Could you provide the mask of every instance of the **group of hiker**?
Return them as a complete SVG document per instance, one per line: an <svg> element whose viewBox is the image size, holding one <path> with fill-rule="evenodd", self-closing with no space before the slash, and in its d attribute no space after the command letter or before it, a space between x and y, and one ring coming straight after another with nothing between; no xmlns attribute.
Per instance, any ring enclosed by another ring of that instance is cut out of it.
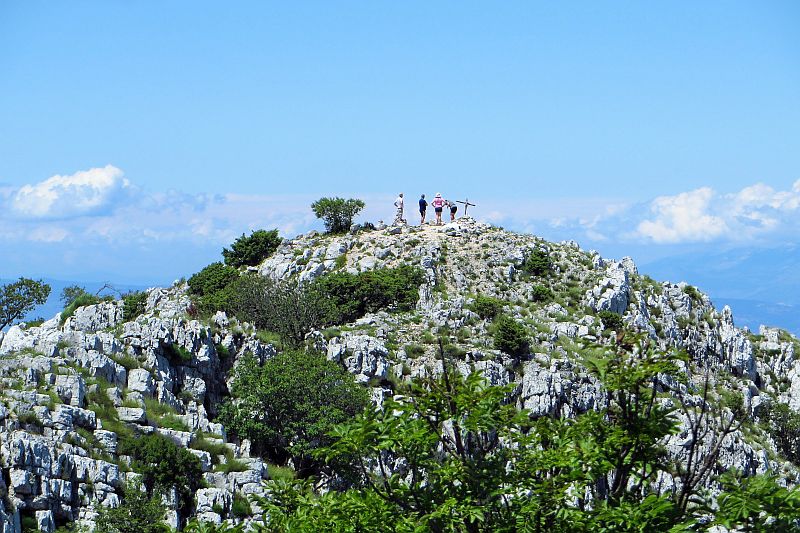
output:
<svg viewBox="0 0 800 533"><path fill-rule="evenodd" d="M435 198L429 203L434 209L436 217L436 225L442 225L442 212L447 208L450 213L450 221L454 221L458 207L454 201L446 200L442 198L441 193L436 193ZM402 223L403 225L407 221L403 218L404 204L404 194L400 193L396 199L394 205L396 209L395 224ZM425 222L427 210L429 204L426 199L424 193L419 200L419 211L421 219L420 223L422 226Z"/></svg>

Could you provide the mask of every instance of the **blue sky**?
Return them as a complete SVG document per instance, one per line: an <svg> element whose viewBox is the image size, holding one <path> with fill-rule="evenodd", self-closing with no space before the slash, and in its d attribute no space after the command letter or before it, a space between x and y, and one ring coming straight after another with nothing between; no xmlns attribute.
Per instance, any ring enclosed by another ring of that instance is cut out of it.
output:
<svg viewBox="0 0 800 533"><path fill-rule="evenodd" d="M219 258L219 250L239 234L261 227L277 227L287 236L320 226L307 206L322 195L358 196L367 201L366 220L390 219L392 198L402 189L411 199L421 192L475 200L477 218L553 239L573 239L608 256L633 255L640 263L680 254L797 243L800 199L800 5L796 2L572 2L568 3L386 2L112 2L1 2L0 13L0 279L24 275L134 283L166 283Z"/></svg>

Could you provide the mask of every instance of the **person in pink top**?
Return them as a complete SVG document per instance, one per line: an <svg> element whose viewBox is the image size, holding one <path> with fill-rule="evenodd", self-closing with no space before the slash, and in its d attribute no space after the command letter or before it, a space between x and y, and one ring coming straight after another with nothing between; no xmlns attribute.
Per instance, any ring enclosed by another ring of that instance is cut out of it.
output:
<svg viewBox="0 0 800 533"><path fill-rule="evenodd" d="M444 204L444 200L442 198L440 193L436 193L434 200L430 203L434 208L436 216L436 224L441 226L442 222L441 217Z"/></svg>

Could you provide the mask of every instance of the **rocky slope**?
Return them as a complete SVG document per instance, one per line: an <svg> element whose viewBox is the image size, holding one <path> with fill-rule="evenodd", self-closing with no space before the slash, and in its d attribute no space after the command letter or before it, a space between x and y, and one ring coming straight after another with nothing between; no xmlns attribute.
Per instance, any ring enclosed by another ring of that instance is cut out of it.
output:
<svg viewBox="0 0 800 533"><path fill-rule="evenodd" d="M256 269L261 275L307 283L327 272L343 269L352 272L409 264L420 266L427 276L414 312L371 314L353 323L310 333L309 340L372 389L375 402L392 393L392 382L441 371L435 338L448 334L461 372L480 370L494 384L515 384L516 403L536 414L575 414L604 405L602 388L579 364L583 341L611 345L616 339L597 316L603 310L619 314L628 328L648 335L662 350L683 349L691 356L686 371L691 386L709 376L713 400L736 395L753 415L766 403L780 401L800 411L800 360L797 339L780 330L762 328L758 335L735 327L730 308L717 312L708 298L687 284L660 283L639 274L632 259L607 260L570 242L555 243L462 219L442 227L392 227L334 237L311 233L284 242L275 254ZM230 516L234 495L260 493L270 470L262 460L250 456L248 442L227 442L225 428L213 421L217 405L226 394L229 372L241 355L250 352L263 360L275 354L275 347L260 340L250 326L218 313L208 324L190 318L185 283L171 288L150 290L145 313L125 323L121 300L80 308L62 323L59 315L37 327L15 326L0 336L0 532L20 533L22 517L34 517L43 532L76 520L91 526L97 505L115 506L124 482L138 474L130 470L130 458L116 453L118 424L135 425L144 433L159 432L201 458L206 486L196 492L193 514L214 523ZM770 435L752 423L726 438L717 469L737 468L747 472L775 471L792 484L798 479L795 466L781 460ZM526 327L532 340L530 354L514 358L493 348L490 323L472 309L477 294L504 300L507 313ZM536 249L550 257L553 273L548 276L530 276L521 267ZM688 453L689 439L686 430L665 443L677 459ZM181 522L175 498L165 498L172 526ZM209 444L224 445L230 451L212 458ZM230 471L221 465L233 459L241 466ZM675 384L690 398L695 393L690 386Z"/></svg>

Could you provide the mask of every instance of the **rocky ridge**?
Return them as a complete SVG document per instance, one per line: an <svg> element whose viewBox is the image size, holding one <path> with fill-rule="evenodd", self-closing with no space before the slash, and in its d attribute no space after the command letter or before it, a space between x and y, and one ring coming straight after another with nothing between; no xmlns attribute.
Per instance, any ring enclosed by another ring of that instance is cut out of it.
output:
<svg viewBox="0 0 800 533"><path fill-rule="evenodd" d="M426 273L417 308L413 312L371 314L352 323L309 333L308 341L343 366L372 391L375 402L393 393L393 382L441 372L435 339L446 334L460 372L481 371L492 384L514 384L516 403L536 415L581 413L604 405L601 385L581 367L578 355L584 342L610 346L616 339L597 316L602 310L618 314L628 328L642 332L663 350L683 350L690 356L686 371L690 384L709 376L715 395L736 394L753 415L767 402L781 401L800 411L800 342L784 331L762 327L758 334L735 327L731 309L716 310L709 298L685 283L659 283L639 273L632 259L608 260L571 242L550 243L531 235L516 234L464 218L443 226L396 226L335 237L311 232L283 242L275 254L254 270L265 276L308 283L325 273L340 270L356 272L405 264L417 265ZM229 516L234 495L263 494L262 481L270 477L266 463L250 455L248 442L228 442L224 427L213 421L217 406L227 393L229 371L246 352L263 360L275 354L275 346L261 341L251 327L219 312L208 324L192 318L185 283L169 289L150 289L145 313L126 323L121 300L80 308L62 323L59 315L37 327L15 326L0 336L0 532L20 533L22 517L34 517L42 532L73 520L91 525L98 505L116 506L124 482L138 475L129 468L130 459L118 454L114 423L130 424L144 433L159 432L200 458L207 487L197 490L193 515L216 523ZM754 425L727 437L718 468L780 473L790 484L797 481L795 465L782 461L770 436ZM528 329L532 353L516 358L493 348L491 321L474 312L474 300L479 294L503 300L507 313ZM534 277L523 270L526 259L538 249L552 260L552 275ZM685 430L665 444L677 459L686 453L688 434ZM202 441L224 444L233 453L213 457L197 444ZM171 526L183 521L174 498L166 498ZM227 472L218 466L232 458L244 465L239 471ZM100 408L100 396L113 404L113 412ZM683 393L692 398L693 390L684 386Z"/></svg>

